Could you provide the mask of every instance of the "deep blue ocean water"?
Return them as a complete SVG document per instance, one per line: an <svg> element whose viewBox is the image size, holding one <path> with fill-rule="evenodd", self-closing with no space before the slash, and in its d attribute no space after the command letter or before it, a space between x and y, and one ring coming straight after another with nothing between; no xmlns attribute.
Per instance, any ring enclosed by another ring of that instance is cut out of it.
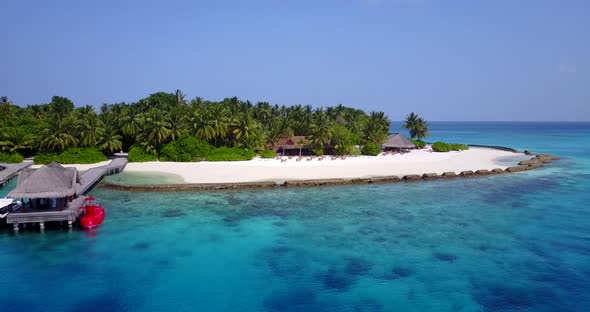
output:
<svg viewBox="0 0 590 312"><path fill-rule="evenodd" d="M43 233L29 229L15 235L8 227L0 229L0 311L417 311L590 311L590 123L431 123L431 141L442 140L456 142L500 145L558 154L561 160L540 170L492 177L446 181L278 190L195 193L136 193L113 191L98 187L92 192L108 210L105 223L94 231L49 228ZM0 190L3 196L11 186Z"/></svg>

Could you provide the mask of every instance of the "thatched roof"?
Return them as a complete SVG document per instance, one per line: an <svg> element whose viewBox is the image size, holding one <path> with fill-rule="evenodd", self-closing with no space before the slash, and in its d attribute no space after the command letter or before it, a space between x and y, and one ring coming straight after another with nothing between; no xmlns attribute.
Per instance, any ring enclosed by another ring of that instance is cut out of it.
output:
<svg viewBox="0 0 590 312"><path fill-rule="evenodd" d="M385 148L414 148L415 146L412 142L403 135L399 133L394 133L389 135L387 140L382 146Z"/></svg>
<svg viewBox="0 0 590 312"><path fill-rule="evenodd" d="M51 163L38 169L24 169L19 175L18 184L7 196L11 198L62 198L76 194L76 188L78 180L78 174L76 168L66 168L56 163Z"/></svg>
<svg viewBox="0 0 590 312"><path fill-rule="evenodd" d="M297 145L301 140L303 143L303 148L308 146L309 142L306 136L292 136L290 137L284 137L278 140L279 141L274 144L273 150L277 151L281 149L299 149L300 147L301 146Z"/></svg>

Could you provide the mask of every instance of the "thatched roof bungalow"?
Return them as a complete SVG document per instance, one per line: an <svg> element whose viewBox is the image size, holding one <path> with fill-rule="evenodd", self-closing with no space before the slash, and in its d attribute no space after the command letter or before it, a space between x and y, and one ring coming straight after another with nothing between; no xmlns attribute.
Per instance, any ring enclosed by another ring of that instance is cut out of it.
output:
<svg viewBox="0 0 590 312"><path fill-rule="evenodd" d="M277 154L286 155L299 155L301 149L301 155L310 155L309 141L306 136L292 136L290 137L284 137L280 139L274 144L272 148Z"/></svg>
<svg viewBox="0 0 590 312"><path fill-rule="evenodd" d="M17 185L12 191L8 193L8 197L18 199L31 199L31 205L35 208L41 208L46 205L50 208L64 208L68 197L75 196L79 180L78 173L75 168L66 168L56 163L51 163L38 169L26 168L19 175ZM49 199L52 200L50 205Z"/></svg>
<svg viewBox="0 0 590 312"><path fill-rule="evenodd" d="M383 145L382 143L382 148L385 150L396 149L409 149L417 147L408 139L403 135L400 133L394 133L389 135L387 140Z"/></svg>

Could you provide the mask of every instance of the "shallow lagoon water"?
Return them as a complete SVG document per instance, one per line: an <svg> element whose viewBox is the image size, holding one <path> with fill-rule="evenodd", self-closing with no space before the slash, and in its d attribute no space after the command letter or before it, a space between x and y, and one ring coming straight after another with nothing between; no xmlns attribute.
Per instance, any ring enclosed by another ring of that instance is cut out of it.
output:
<svg viewBox="0 0 590 312"><path fill-rule="evenodd" d="M125 171L120 174L115 175L107 176L103 179L106 182L115 184L126 185L139 185L162 184L180 184L185 183L183 178L180 176L175 174L155 172L125 172Z"/></svg>
<svg viewBox="0 0 590 312"><path fill-rule="evenodd" d="M15 235L8 229L0 230L0 287L11 290L0 293L3 311L296 311L587 311L590 306L590 223L587 206L590 201L589 138L590 124L579 130L558 129L553 131L587 144L572 148L566 139L543 140L531 131L528 140L536 149L563 155L564 159L544 169L529 172L491 177L445 181L277 190L185 193L138 193L114 191L98 187L92 192L107 208L106 223L94 231L47 229L44 233L28 230ZM478 127L465 126L463 132L478 132ZM489 139L482 130L482 141ZM518 124L511 131L519 132Z"/></svg>

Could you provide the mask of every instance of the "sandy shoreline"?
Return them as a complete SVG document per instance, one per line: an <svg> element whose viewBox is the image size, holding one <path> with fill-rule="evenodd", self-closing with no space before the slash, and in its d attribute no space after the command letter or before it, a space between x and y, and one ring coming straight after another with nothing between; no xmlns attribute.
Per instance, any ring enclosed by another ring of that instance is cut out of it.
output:
<svg viewBox="0 0 590 312"><path fill-rule="evenodd" d="M274 159L255 159L250 161L230 162L209 162L187 163L161 162L129 163L124 171L131 172L146 172L175 174L183 178L185 183L225 183L273 181L329 179L347 179L392 176L400 176L415 174L434 173L441 174L448 171L461 172L461 171L500 168L504 169L517 163L507 165L499 163L500 158L522 155L500 150L485 148L472 148L466 151L443 153L431 153L425 150L414 150L409 153L401 155L350 157L344 160L340 159L332 160L328 157L322 161L315 159L311 161L304 160L297 162L294 158L284 162Z"/></svg>

